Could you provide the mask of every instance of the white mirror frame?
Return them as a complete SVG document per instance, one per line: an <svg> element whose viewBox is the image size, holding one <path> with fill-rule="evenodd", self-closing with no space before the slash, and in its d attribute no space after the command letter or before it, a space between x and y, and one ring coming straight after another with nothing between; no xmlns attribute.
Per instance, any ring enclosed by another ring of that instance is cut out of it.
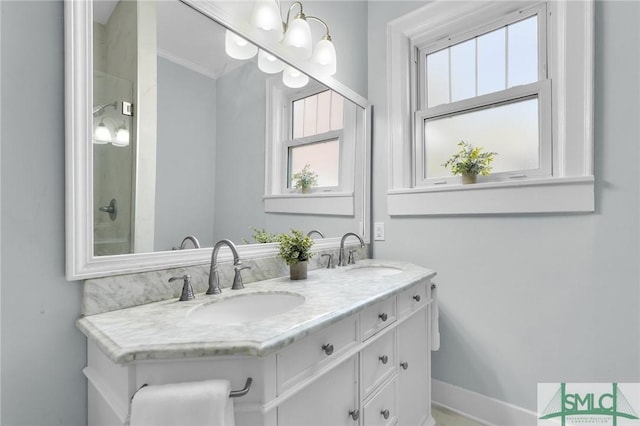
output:
<svg viewBox="0 0 640 426"><path fill-rule="evenodd" d="M66 165L66 277L69 281L210 263L212 248L103 256L93 256L92 164L93 160L91 146L92 133L91 118L93 85L92 46L93 9L91 0L65 0L65 97ZM363 217L360 232L369 243L371 134L371 107L366 99L333 78L318 75L307 63L287 57L287 52L280 45L266 42L246 24L233 23L228 13L214 2L200 0L179 0L187 5L203 13L257 45L274 54L364 109L365 147L362 184L363 196ZM242 259L262 258L275 256L279 250L277 244L238 245L238 252ZM340 237L315 240L314 252L339 247ZM232 260L230 250L222 250L218 260L223 262Z"/></svg>

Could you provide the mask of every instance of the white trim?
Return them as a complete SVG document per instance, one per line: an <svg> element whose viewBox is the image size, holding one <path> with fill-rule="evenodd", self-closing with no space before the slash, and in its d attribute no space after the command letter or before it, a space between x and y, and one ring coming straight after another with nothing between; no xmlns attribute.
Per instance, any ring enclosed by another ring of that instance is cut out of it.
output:
<svg viewBox="0 0 640 426"><path fill-rule="evenodd" d="M537 413L500 400L489 397L436 379L431 379L432 397L432 403L437 406L440 406L469 418L477 421L488 426L509 426L513 425L524 426L535 426L537 423Z"/></svg>
<svg viewBox="0 0 640 426"><path fill-rule="evenodd" d="M216 74L205 67L188 60L182 57L180 57L164 49L158 48L157 51L157 56L175 64L179 65L192 71L214 80L215 80L219 77L215 75Z"/></svg>
<svg viewBox="0 0 640 426"><path fill-rule="evenodd" d="M212 248L93 257L92 183L92 161L90 145L85 142L91 140L92 80L92 1L64 0L65 20L65 120L66 146L65 150L66 212L66 278L70 281L93 278L210 263ZM224 26L242 34L250 41L283 58L288 56L283 47L264 41L248 24L236 25L230 13L223 9L222 5L203 0L180 0L184 3L201 11ZM368 101L335 79L321 76L306 63L292 59L284 60L361 107L365 108L365 117L369 112ZM238 246L238 252L243 259L276 256L278 251L276 246L262 244ZM356 213L369 212L369 194L356 194ZM339 247L339 238L327 238L313 247L317 250ZM365 129L364 147L359 146L365 158L370 158L370 133ZM231 261L230 252L222 250L218 261ZM361 176L368 176L369 165L365 164ZM368 221L368 217L362 217L363 224ZM363 237L368 243L368 234Z"/></svg>
<svg viewBox="0 0 640 426"><path fill-rule="evenodd" d="M415 66L412 60L411 40L438 39L467 29L469 17L488 20L540 2L457 2L435 1L387 24L387 79L389 158L388 206L390 215L408 215L531 212L594 212L593 161L593 108L594 8L592 0L577 2L560 0L547 2L548 77L551 81L552 101L552 179L542 185L531 180L531 184L487 186L487 183L476 184L461 191L418 191L413 187L414 165L412 160L414 120L412 113L416 108L416 100L411 91L411 76ZM578 184L567 185L572 178L584 179ZM513 193L527 189L521 196ZM547 200L548 195L558 202ZM570 107L584 104L584 108ZM480 194L491 197L481 199ZM574 194L569 188L578 190Z"/></svg>
<svg viewBox="0 0 640 426"><path fill-rule="evenodd" d="M439 215L509 213L594 212L594 177L579 177L577 178L552 178L523 181L489 182L470 185L452 185L394 190L388 192L389 208L389 216L414 215Z"/></svg>
<svg viewBox="0 0 640 426"><path fill-rule="evenodd" d="M353 193L333 193L326 193L292 194L270 195L264 197L264 207L266 213L275 213L310 214L327 215L354 216L355 212L354 197Z"/></svg>

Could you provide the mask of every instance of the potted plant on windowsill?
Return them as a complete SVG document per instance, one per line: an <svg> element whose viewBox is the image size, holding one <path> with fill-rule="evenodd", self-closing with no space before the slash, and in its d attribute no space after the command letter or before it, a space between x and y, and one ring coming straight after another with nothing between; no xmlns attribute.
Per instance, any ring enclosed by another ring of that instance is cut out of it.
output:
<svg viewBox="0 0 640 426"><path fill-rule="evenodd" d="M476 147L462 140L457 144L461 149L441 165L447 167L451 167L451 170L454 175L462 175L462 184L469 184L476 183L478 174L485 176L489 175L492 169L491 163L493 162L494 158L498 154L494 152L483 152L483 147Z"/></svg>
<svg viewBox="0 0 640 426"><path fill-rule="evenodd" d="M318 175L311 170L311 164L306 164L302 170L296 173L292 176L294 183L294 188L300 189L302 193L308 193L312 187L316 187L317 185Z"/></svg>
<svg viewBox="0 0 640 426"><path fill-rule="evenodd" d="M293 280L307 279L307 269L308 261L312 256L311 248L314 242L310 237L302 233L302 231L291 229L290 233L284 233L280 235L279 257L283 259L290 268L290 278Z"/></svg>

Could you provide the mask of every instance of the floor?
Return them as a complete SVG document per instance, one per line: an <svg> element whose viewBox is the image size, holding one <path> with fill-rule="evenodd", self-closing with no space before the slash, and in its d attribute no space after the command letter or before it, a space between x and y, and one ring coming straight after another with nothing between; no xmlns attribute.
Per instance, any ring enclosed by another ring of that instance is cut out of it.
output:
<svg viewBox="0 0 640 426"><path fill-rule="evenodd" d="M475 421L462 416L447 409L446 408L433 406L432 409L432 414L435 420L436 426L483 426L482 424Z"/></svg>

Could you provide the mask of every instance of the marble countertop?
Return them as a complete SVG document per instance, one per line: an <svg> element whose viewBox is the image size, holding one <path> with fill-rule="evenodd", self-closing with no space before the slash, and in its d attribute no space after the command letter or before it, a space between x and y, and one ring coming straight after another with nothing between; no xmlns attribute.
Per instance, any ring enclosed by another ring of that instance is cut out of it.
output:
<svg viewBox="0 0 640 426"><path fill-rule="evenodd" d="M152 359L189 358L225 355L266 356L282 348L367 307L400 292L421 280L434 276L435 272L406 262L373 260L369 259L347 268L309 270L307 280L291 281L288 276L247 284L243 290L226 290L220 295L196 294L196 300L183 302L173 299L82 317L76 321L76 325L88 338L93 339L112 362L123 364L135 361ZM187 314L196 307L240 295L241 294L282 292L295 293L305 297L304 303L284 313L258 321L246 323L205 325L197 323L187 318ZM347 269L367 267L368 266L388 266L403 269L400 273L377 277L350 274Z"/></svg>

